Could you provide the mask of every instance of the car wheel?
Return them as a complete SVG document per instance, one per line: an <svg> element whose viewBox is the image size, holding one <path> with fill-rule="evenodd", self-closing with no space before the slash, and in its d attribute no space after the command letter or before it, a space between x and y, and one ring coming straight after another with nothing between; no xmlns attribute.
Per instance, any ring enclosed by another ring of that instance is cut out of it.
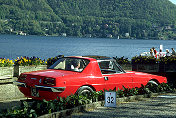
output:
<svg viewBox="0 0 176 118"><path fill-rule="evenodd" d="M83 86L81 87L77 90L77 94L80 95L89 96L92 92L93 94L93 89L91 87L87 86Z"/></svg>
<svg viewBox="0 0 176 118"><path fill-rule="evenodd" d="M152 80L148 82L146 86L148 89L149 87L149 90L153 92L157 92L157 88L159 84L155 81Z"/></svg>
<svg viewBox="0 0 176 118"><path fill-rule="evenodd" d="M155 81L152 80L148 82L147 85L159 86L157 85L159 84Z"/></svg>

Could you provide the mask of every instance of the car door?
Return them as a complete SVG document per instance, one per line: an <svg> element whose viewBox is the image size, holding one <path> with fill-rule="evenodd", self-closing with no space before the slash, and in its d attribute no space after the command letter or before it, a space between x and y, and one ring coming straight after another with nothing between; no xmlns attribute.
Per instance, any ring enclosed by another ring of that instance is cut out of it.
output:
<svg viewBox="0 0 176 118"><path fill-rule="evenodd" d="M105 82L105 89L107 90L111 89L112 90L116 87L117 90L118 88L121 89L123 88L123 86L127 88L133 88L132 77L130 73L126 73L115 61L111 60L101 60L103 61L99 61L99 65L102 73L103 78L104 76Z"/></svg>

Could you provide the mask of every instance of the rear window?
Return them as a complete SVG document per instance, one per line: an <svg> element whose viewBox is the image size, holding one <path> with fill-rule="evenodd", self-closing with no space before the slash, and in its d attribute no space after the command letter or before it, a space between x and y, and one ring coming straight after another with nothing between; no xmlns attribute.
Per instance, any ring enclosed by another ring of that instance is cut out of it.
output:
<svg viewBox="0 0 176 118"><path fill-rule="evenodd" d="M61 58L53 64L49 69L52 69L65 70L69 71L82 72L89 63L89 60L77 58Z"/></svg>

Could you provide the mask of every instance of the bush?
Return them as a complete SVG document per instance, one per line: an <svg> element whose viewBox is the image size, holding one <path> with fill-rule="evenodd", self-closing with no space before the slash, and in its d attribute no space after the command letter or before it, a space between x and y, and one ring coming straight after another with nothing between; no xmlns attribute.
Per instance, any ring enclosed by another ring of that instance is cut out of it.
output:
<svg viewBox="0 0 176 118"><path fill-rule="evenodd" d="M116 56L117 57L113 57L116 61L118 64L130 64L131 62L127 59L129 58L124 58L124 56L120 58L119 58Z"/></svg>
<svg viewBox="0 0 176 118"><path fill-rule="evenodd" d="M154 58L156 57L148 56L136 56L132 58L132 64L155 64L159 62L159 59Z"/></svg>
<svg viewBox="0 0 176 118"><path fill-rule="evenodd" d="M159 59L156 58L151 56L136 56L132 58L132 64L154 64L158 63L165 64L176 64L176 56L170 56L162 57Z"/></svg>
<svg viewBox="0 0 176 118"><path fill-rule="evenodd" d="M163 64L176 64L176 56L170 56L168 57L164 57L160 58L159 62Z"/></svg>

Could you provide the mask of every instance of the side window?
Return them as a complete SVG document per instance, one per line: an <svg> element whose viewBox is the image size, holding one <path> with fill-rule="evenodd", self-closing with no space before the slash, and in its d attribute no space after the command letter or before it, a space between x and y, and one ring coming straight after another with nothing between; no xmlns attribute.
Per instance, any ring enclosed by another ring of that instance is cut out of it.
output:
<svg viewBox="0 0 176 118"><path fill-rule="evenodd" d="M99 65L101 69L109 69L109 61L103 61L99 62Z"/></svg>
<svg viewBox="0 0 176 118"><path fill-rule="evenodd" d="M102 74L107 74L120 73L122 72L120 68L116 65L114 61L110 61L108 60L106 61L101 61L99 62L99 66L101 70Z"/></svg>

